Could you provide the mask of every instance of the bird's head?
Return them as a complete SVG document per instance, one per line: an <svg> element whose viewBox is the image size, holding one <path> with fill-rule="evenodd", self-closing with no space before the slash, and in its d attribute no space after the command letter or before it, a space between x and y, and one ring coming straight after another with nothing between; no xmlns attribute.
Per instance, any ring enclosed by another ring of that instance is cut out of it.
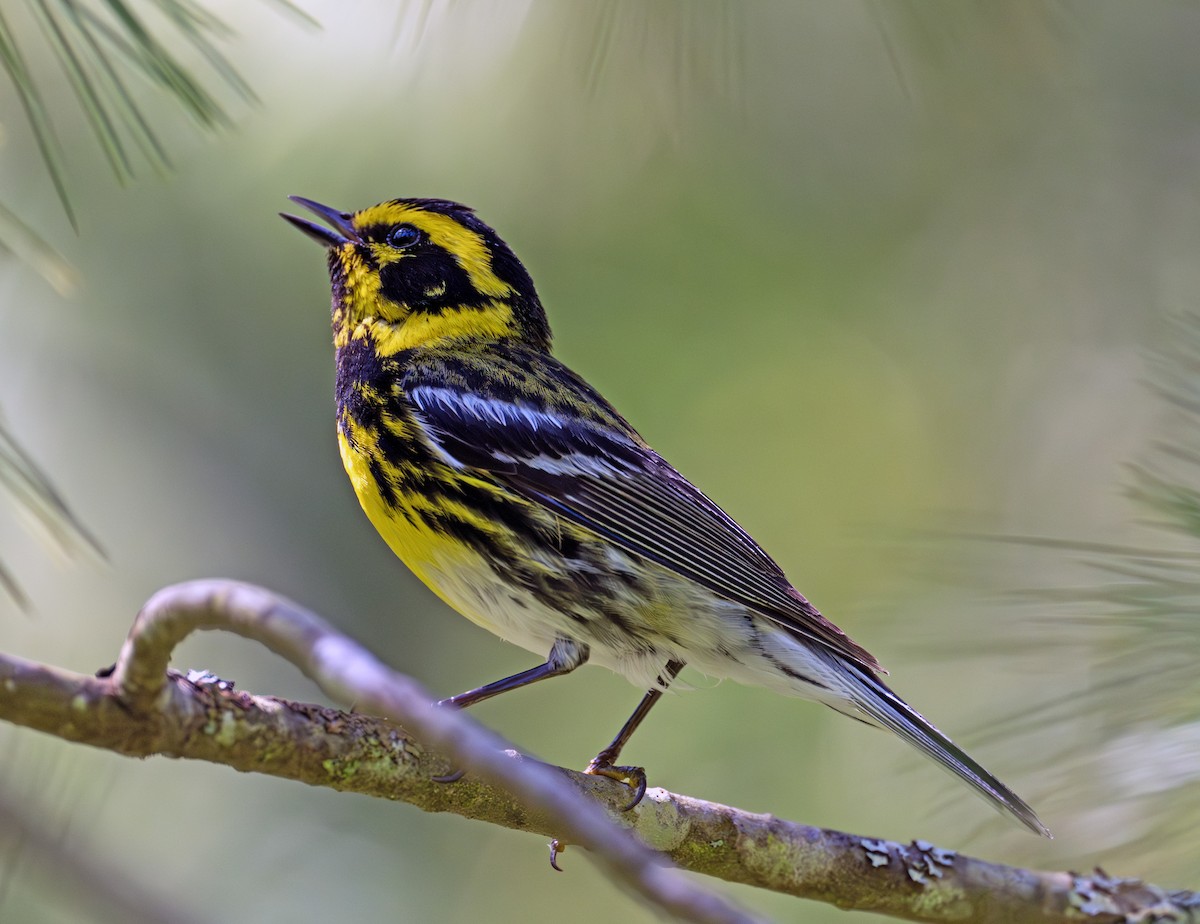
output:
<svg viewBox="0 0 1200 924"><path fill-rule="evenodd" d="M544 350L549 348L550 333L544 312L529 274L505 242L467 206L438 199L395 199L355 212L344 212L295 195L291 199L323 219L329 228L287 213L281 216L327 249L333 296L332 310L335 344L343 347L356 338L370 338L385 356L405 349L464 340L517 339Z"/></svg>

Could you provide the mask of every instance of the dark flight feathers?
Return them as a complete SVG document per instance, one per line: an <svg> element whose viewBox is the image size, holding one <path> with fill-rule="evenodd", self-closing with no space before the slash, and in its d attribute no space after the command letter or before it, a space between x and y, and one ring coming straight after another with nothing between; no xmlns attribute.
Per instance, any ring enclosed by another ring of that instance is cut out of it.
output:
<svg viewBox="0 0 1200 924"><path fill-rule="evenodd" d="M601 424L572 413L557 402L551 411L535 392L520 394L476 380L470 392L446 386L444 377L427 376L419 363L405 373L402 389L443 455L458 465L484 472L510 489L603 536L624 550L643 556L725 598L750 608L809 643L815 643L871 672L882 670L876 660L820 614L789 582L780 568L736 522L660 457L612 410L610 422ZM567 369L542 369L553 374L558 386L572 386L585 402L604 401Z"/></svg>

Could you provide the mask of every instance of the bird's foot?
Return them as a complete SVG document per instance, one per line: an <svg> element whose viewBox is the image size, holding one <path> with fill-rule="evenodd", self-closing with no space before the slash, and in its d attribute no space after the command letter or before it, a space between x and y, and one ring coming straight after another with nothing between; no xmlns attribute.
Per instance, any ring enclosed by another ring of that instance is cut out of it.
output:
<svg viewBox="0 0 1200 924"><path fill-rule="evenodd" d="M630 811L642 801L647 789L647 778L644 768L633 766L624 766L614 765L606 760L603 753L592 760L583 772L593 775L603 776L621 782L630 787L633 791L632 797L628 803L621 807L621 812Z"/></svg>

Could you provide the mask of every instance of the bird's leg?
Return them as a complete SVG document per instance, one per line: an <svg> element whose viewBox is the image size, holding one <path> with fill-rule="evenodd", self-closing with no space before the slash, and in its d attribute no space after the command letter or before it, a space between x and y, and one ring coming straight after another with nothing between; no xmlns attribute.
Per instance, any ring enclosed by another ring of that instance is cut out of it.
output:
<svg viewBox="0 0 1200 924"><path fill-rule="evenodd" d="M633 713L625 723L610 744L598 753L585 769L586 773L604 776L624 782L634 790L633 799L621 810L628 811L635 807L644 797L647 786L647 780L644 768L633 766L619 766L615 763L628 740L684 666L684 661L670 660L659 677L660 684L646 693Z"/></svg>
<svg viewBox="0 0 1200 924"><path fill-rule="evenodd" d="M568 673L587 662L590 653L588 646L560 637L554 643L545 663L511 676L439 701L438 705L466 707L501 694L551 677Z"/></svg>
<svg viewBox="0 0 1200 924"><path fill-rule="evenodd" d="M585 663L590 655L587 645L559 637L554 643L545 663L511 676L439 701L437 705L464 708L506 692L552 677L568 673ZM452 783L462 778L465 771L456 770L433 778L437 782Z"/></svg>

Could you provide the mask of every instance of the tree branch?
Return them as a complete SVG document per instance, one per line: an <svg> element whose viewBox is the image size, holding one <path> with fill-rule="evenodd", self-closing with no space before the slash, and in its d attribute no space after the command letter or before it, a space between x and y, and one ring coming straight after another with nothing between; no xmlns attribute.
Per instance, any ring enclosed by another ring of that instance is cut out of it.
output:
<svg viewBox="0 0 1200 924"><path fill-rule="evenodd" d="M919 841L908 846L805 826L653 789L633 812L620 812L628 791L617 782L539 763L515 752L463 713L431 705L432 697L415 682L392 671L313 614L266 591L235 582L201 581L168 588L152 597L139 615L110 677L88 677L0 654L0 718L67 739L134 756L160 755L197 759L341 790L408 802L428 811L445 811L586 846L612 875L679 920L745 922L749 915L660 865L664 855L688 870L855 909L875 911L915 921L1013 922L1191 920L1200 908L1200 896L1189 892L1168 892L1137 880L1024 870L978 860ZM257 640L299 667L332 697L364 711L352 713L242 692L210 675L184 676L166 669L173 647L194 630L216 628ZM472 774L451 785L433 780L457 766ZM654 854L616 827L632 827ZM404 728L374 716L388 715Z"/></svg>
<svg viewBox="0 0 1200 924"><path fill-rule="evenodd" d="M600 805L585 798L552 767L532 761L516 762L506 755L506 741L457 710L435 707L432 696L413 680L390 670L354 641L336 631L321 618L286 599L245 583L213 580L174 585L156 593L137 616L112 674L111 685L121 707L142 718L187 713L187 688L171 681L166 670L173 648L194 630L221 629L258 641L295 665L333 699L401 723L419 738L509 796L509 811L545 826L551 819L561 838L588 847L611 876L672 915L686 921L743 924L754 919L722 897L697 886L657 862L654 854L610 822ZM361 743L374 752L378 743L416 745L383 722L377 733ZM204 725L217 745L230 730L224 713L220 725ZM243 760L253 760L258 741L244 741ZM362 766L357 761L341 765L342 772L356 778ZM284 708L286 726L293 727L298 717L294 708ZM286 704L250 697L256 707L280 707ZM385 773L378 794L394 798ZM300 715L314 707L299 706ZM335 728L343 717L334 713ZM426 785L443 786L427 778Z"/></svg>

